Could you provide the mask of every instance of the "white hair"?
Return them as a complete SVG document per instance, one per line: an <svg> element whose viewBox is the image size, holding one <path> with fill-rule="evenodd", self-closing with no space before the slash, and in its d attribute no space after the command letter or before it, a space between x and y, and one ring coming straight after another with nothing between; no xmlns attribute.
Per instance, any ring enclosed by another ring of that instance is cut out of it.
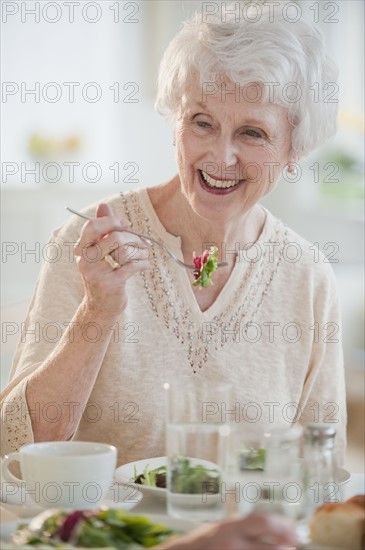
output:
<svg viewBox="0 0 365 550"><path fill-rule="evenodd" d="M294 126L292 134L292 152L299 157L306 155L336 132L338 100L335 96L337 76L337 68L325 51L322 33L312 25L302 20L292 22L283 17L283 13L273 15L265 5L256 3L255 13L242 2L236 2L226 8L226 13L206 14L205 21L202 12L198 12L189 20L184 23L182 28L170 43L161 61L158 80L158 92L155 106L158 112L175 119L180 108L183 95L192 79L199 79L201 87L205 83L216 83L225 77L240 87L255 83L260 85L262 101L272 101L287 107L289 120ZM232 13L237 4L245 8L245 17L236 13Z"/></svg>

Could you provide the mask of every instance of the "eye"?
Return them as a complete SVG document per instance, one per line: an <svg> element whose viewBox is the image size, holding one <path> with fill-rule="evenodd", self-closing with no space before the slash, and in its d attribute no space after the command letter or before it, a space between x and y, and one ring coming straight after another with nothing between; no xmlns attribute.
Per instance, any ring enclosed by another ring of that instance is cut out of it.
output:
<svg viewBox="0 0 365 550"><path fill-rule="evenodd" d="M205 133L214 130L214 124L213 122L208 115L200 113L196 115L192 118L192 122L193 126L198 133Z"/></svg>
<svg viewBox="0 0 365 550"><path fill-rule="evenodd" d="M245 135L247 135L254 138L264 138L265 136L263 132L254 129L248 128L246 128L242 133Z"/></svg>
<svg viewBox="0 0 365 550"><path fill-rule="evenodd" d="M195 121L197 125L201 128L212 128L212 125L208 122L202 120L199 120Z"/></svg>

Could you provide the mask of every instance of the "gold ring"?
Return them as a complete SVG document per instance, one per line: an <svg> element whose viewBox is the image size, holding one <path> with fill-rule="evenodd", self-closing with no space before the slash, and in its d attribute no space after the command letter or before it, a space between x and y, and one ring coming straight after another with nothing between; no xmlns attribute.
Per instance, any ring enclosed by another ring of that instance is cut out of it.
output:
<svg viewBox="0 0 365 550"><path fill-rule="evenodd" d="M118 269L122 266L116 261L113 258L110 254L107 254L104 258L104 259L110 266L113 270Z"/></svg>

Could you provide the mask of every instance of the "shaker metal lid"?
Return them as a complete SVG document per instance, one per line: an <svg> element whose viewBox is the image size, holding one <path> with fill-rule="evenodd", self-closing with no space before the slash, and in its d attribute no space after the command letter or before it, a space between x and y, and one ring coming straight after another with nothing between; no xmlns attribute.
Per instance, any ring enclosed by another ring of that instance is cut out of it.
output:
<svg viewBox="0 0 365 550"><path fill-rule="evenodd" d="M306 428L304 434L305 439L309 440L314 441L322 442L331 440L333 441L336 435L336 429L332 426L328 424L320 424L316 423L314 424L309 424Z"/></svg>

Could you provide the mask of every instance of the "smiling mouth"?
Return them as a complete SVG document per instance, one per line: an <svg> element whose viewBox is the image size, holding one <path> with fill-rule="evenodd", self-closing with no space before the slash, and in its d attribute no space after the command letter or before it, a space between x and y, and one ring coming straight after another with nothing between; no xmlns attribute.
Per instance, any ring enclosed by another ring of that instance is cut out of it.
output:
<svg viewBox="0 0 365 550"><path fill-rule="evenodd" d="M214 179L205 172L201 170L199 170L199 172L205 184L209 187L213 189L231 189L239 185L243 180L224 180Z"/></svg>

